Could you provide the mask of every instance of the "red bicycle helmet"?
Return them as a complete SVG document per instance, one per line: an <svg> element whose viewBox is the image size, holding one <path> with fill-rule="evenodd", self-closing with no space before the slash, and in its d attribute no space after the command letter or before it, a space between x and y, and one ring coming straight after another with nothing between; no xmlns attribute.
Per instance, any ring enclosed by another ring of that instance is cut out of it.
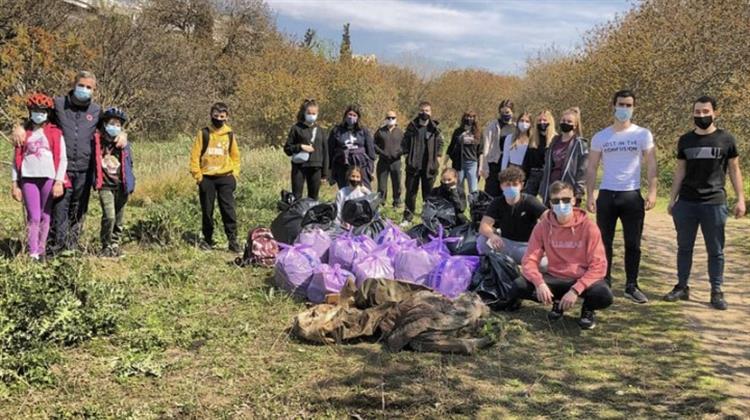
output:
<svg viewBox="0 0 750 420"><path fill-rule="evenodd" d="M27 98L26 104L28 108L33 108L54 109L54 100L50 97L42 93L34 93Z"/></svg>

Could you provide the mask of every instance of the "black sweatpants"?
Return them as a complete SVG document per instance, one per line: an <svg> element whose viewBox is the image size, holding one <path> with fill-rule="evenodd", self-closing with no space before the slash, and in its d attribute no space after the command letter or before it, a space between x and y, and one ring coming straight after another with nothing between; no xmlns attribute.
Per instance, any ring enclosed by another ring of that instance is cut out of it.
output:
<svg viewBox="0 0 750 420"><path fill-rule="evenodd" d="M379 157L376 167L377 180L378 184L378 191L381 195L383 199L383 203L387 201L388 187L388 179L390 176L393 192L393 204L397 205L401 203L401 158L393 159L383 157Z"/></svg>
<svg viewBox="0 0 750 420"><path fill-rule="evenodd" d="M411 170L407 168L406 175L406 189L405 204L406 208L404 214L404 219L410 221L412 220L416 209L416 199L421 183L422 193L422 197L423 203L426 202L433 187L435 179L435 176L430 175L428 171L423 169L418 171Z"/></svg>
<svg viewBox="0 0 750 420"><path fill-rule="evenodd" d="M601 232L608 264L607 273L607 279L611 279L611 273L613 250L613 242L618 218L622 222L625 250L625 257L626 287L637 284L641 255L641 240L644 223L645 213L644 201L639 190L627 191L620 191L600 190L596 200L597 214L597 223Z"/></svg>
<svg viewBox="0 0 750 420"><path fill-rule="evenodd" d="M292 181L292 192L297 199L302 198L303 191L305 183L307 184L308 197L315 200L318 200L321 184L322 172L322 168L318 167L305 167L300 164L292 164L292 173L291 177Z"/></svg>
<svg viewBox="0 0 750 420"><path fill-rule="evenodd" d="M236 188L236 178L232 175L225 175L221 176L204 176L199 186L199 194L202 213L202 231L206 242L213 243L214 222L213 218L214 204L218 197L219 208L223 223L226 236L229 241L235 241L237 237L237 223L236 216L234 192Z"/></svg>
<svg viewBox="0 0 750 420"><path fill-rule="evenodd" d="M582 303L584 310L595 310L604 309L610 306L613 302L613 295L605 280L601 280L594 283L581 294ZM518 277L514 282L514 286L510 293L511 298L524 299L538 302L536 295L536 288L533 284L522 277ZM575 284L575 280L557 278L544 273L544 281L550 289L553 295L555 300L560 300L571 288Z"/></svg>
<svg viewBox="0 0 750 420"><path fill-rule="evenodd" d="M47 246L48 254L53 255L65 250L73 250L77 249L82 232L93 182L93 175L91 171L82 172L68 172L67 175L71 183L71 188L65 188L64 195L54 201L51 229Z"/></svg>
<svg viewBox="0 0 750 420"><path fill-rule="evenodd" d="M493 197L498 197L502 195L499 179L499 174L501 171L501 163L489 163L489 175L485 182L485 192Z"/></svg>

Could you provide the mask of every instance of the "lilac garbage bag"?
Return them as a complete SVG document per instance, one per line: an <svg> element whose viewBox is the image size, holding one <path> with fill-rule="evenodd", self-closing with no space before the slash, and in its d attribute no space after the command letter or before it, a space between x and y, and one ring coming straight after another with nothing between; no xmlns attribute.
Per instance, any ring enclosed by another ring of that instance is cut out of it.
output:
<svg viewBox="0 0 750 420"><path fill-rule="evenodd" d="M393 280L395 275L394 269L391 260L386 253L380 252L376 252L371 254L360 257L355 260L353 264L353 272L356 278L356 285L359 287L365 280L370 278L381 279L388 279Z"/></svg>
<svg viewBox="0 0 750 420"><path fill-rule="evenodd" d="M311 247L302 244L291 246L283 244L279 244L282 249L277 257L275 266L274 281L276 286L285 290L296 296L304 298L307 293L307 289L313 273L313 269L319 265L320 261L316 253Z"/></svg>
<svg viewBox="0 0 750 420"><path fill-rule="evenodd" d="M307 228L302 231L295 242L297 244L302 244L310 246L322 262L325 263L328 261L328 256L329 250L332 240L329 234L319 227L315 227L313 228Z"/></svg>
<svg viewBox="0 0 750 420"><path fill-rule="evenodd" d="M432 271L444 258L441 254L431 252L421 248L411 248L401 250L396 256L394 260L395 279L422 285L426 284L429 275Z"/></svg>
<svg viewBox="0 0 750 420"><path fill-rule="evenodd" d="M418 242L414 239L410 239L409 241L403 242L386 242L376 248L372 253L382 253L386 255L394 262L396 255L401 251L405 249L413 249L418 247Z"/></svg>
<svg viewBox="0 0 750 420"><path fill-rule="evenodd" d="M441 261L429 275L426 285L436 291L451 299L454 299L467 290L471 283L473 275L479 266L480 258L475 256L452 256Z"/></svg>
<svg viewBox="0 0 750 420"><path fill-rule="evenodd" d="M341 268L338 264L331 266L327 264L321 264L314 269L307 292L307 296L308 300L314 303L323 303L327 294L339 293L346 283L347 279L354 277L352 273Z"/></svg>
<svg viewBox="0 0 750 420"><path fill-rule="evenodd" d="M329 249L329 265L339 264L344 270L352 270L352 265L355 259L370 253L376 248L376 243L370 238L364 235L356 236L350 234L346 234L340 236L333 241Z"/></svg>
<svg viewBox="0 0 750 420"><path fill-rule="evenodd" d="M430 236L430 241L422 246L422 249L432 253L438 254L446 258L451 255L448 245L449 244L458 242L462 239L458 238L451 238L445 237L445 232L441 225L438 229L438 234L435 236Z"/></svg>
<svg viewBox="0 0 750 420"><path fill-rule="evenodd" d="M404 232L390 220L388 220L386 226L378 235L375 239L376 243L380 245L395 243L399 244L411 241L411 237Z"/></svg>

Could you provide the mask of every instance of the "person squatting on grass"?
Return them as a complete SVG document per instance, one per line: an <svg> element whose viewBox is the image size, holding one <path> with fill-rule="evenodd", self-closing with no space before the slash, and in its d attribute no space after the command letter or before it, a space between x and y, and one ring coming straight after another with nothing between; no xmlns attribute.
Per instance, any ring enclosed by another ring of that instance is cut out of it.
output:
<svg viewBox="0 0 750 420"><path fill-rule="evenodd" d="M95 170L95 189L99 191L99 195L102 212L100 239L102 248L101 255L105 257L118 257L122 255L119 245L124 229L124 214L129 195L133 193L135 186L131 146L128 144L123 148L116 147L115 140L122 131L127 119L126 113L117 108L109 108L102 115L102 126L99 134L95 138L95 149L96 155Z"/></svg>
<svg viewBox="0 0 750 420"><path fill-rule="evenodd" d="M587 208L589 212L594 213L603 238L608 264L606 280L611 287L611 278L613 243L618 218L622 225L625 249L624 255L626 279L624 296L639 304L647 303L648 299L638 287L638 278L641 256L641 240L645 217L645 211L651 210L656 203L657 191L657 170L656 149L652 134L649 130L631 122L636 99L634 93L628 90L615 92L612 103L615 121L612 125L596 133L592 139L588 160L587 179ZM647 165L648 183L648 195L645 201L641 194L641 166L644 159ZM594 200L594 190L600 160L603 167L603 175L596 200Z"/></svg>
<svg viewBox="0 0 750 420"><path fill-rule="evenodd" d="M613 295L605 279L607 268L607 262L600 232L596 224L588 218L585 211L575 207L576 200L573 186L564 181L555 181L548 189L552 210L545 214L534 228L522 264L522 277L517 278L510 294L512 299L531 299L553 307L549 315L551 321L560 318L564 311L570 310L579 298L583 299L579 324L582 329L593 329L596 323L594 311L609 307L613 301ZM547 273L542 273L540 269L540 261L545 254L548 260Z"/></svg>
<svg viewBox="0 0 750 420"><path fill-rule="evenodd" d="M458 182L458 172L452 168L445 168L441 174L441 182L439 186L432 189L429 195L430 198L441 198L447 201L453 206L456 216L456 225L462 225L468 223L468 220L464 214L467 206L467 199L462 187Z"/></svg>
<svg viewBox="0 0 750 420"><path fill-rule="evenodd" d="M695 100L693 107L693 117L696 128L680 137L677 146L677 164L675 170L668 209L673 218L677 236L678 249L677 258L677 271L678 283L663 299L670 302L689 299L689 280L697 231L701 227L708 256L708 271L711 288L710 304L717 310L726 310L727 306L722 290L724 265L725 226L729 212L725 187L727 170L738 200L734 210L734 216L741 219L746 212L744 191L736 140L730 133L716 126L718 111L716 100L709 96L703 96Z"/></svg>
<svg viewBox="0 0 750 420"><path fill-rule="evenodd" d="M16 145L12 170L12 195L15 200L23 202L26 210L27 240L29 256L37 261L45 258L46 243L50 227L53 199L63 196L66 179L67 162L65 142L62 131L51 122L54 111L54 102L52 98L41 93L29 95L26 102L29 116L25 129L25 140L22 145Z"/></svg>
<svg viewBox="0 0 750 420"><path fill-rule="evenodd" d="M329 163L328 145L324 130L317 123L320 108L314 99L305 99L301 105L297 115L297 121L290 129L284 149L285 154L291 157L291 174L292 192L295 198L302 198L305 182L307 185L307 196L314 200L318 200L321 182L328 177Z"/></svg>
<svg viewBox="0 0 750 420"><path fill-rule="evenodd" d="M363 197L371 193L370 189L363 185L363 170L357 166L351 166L347 173L348 184L346 187L339 189L336 195L336 208L337 214L336 219L336 223L347 229L351 227L342 221L342 213L344 205L347 201Z"/></svg>
<svg viewBox="0 0 750 420"><path fill-rule="evenodd" d="M237 239L237 224L234 194L240 174L240 152L237 139L231 127L227 124L229 113L229 108L225 103L217 102L210 108L211 125L200 130L196 136L191 149L190 171L199 188L199 195L202 214L202 227L203 239L200 244L201 249L212 249L215 245L213 236L214 230L214 203L218 199L221 216L230 251L237 253L242 251Z"/></svg>

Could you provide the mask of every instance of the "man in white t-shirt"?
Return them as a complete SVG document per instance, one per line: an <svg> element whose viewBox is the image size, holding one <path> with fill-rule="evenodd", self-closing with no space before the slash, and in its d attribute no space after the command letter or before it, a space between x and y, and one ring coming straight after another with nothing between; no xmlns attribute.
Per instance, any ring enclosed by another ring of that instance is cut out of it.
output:
<svg viewBox="0 0 750 420"><path fill-rule="evenodd" d="M588 159L587 182L587 197L593 197L599 163L602 162L603 172L597 199L587 201L588 212L596 213L597 221L605 247L608 264L606 280L611 284L611 273L614 235L618 218L622 223L625 248L625 269L626 275L625 296L637 303L646 303L648 299L639 288L637 283L641 254L640 245L645 215L645 211L652 209L655 204L657 192L657 172L656 149L651 131L631 122L636 99L634 93L628 90L623 90L615 93L613 100L615 123L595 134L592 140ZM643 160L647 161L648 193L645 201L641 194L641 168Z"/></svg>

